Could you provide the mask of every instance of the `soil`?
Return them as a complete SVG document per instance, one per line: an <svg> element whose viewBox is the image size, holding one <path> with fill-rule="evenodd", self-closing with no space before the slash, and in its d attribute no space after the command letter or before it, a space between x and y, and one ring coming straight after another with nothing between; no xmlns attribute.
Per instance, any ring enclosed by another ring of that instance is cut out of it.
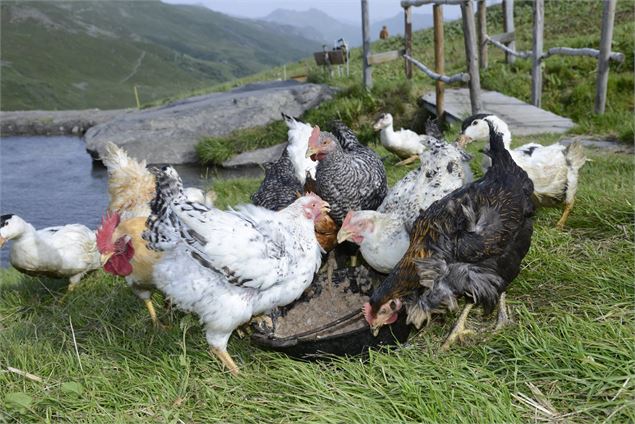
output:
<svg viewBox="0 0 635 424"><path fill-rule="evenodd" d="M381 276L363 267L339 269L333 273L333 282L329 284L325 273L318 275L312 284L305 292L301 298L278 313L273 319L275 328L273 336L277 338L284 338L316 329L359 310L359 314L335 326L331 326L309 337L320 338L344 333L363 328L367 328L367 324L361 313L361 308L367 300L374 281L379 280Z"/></svg>

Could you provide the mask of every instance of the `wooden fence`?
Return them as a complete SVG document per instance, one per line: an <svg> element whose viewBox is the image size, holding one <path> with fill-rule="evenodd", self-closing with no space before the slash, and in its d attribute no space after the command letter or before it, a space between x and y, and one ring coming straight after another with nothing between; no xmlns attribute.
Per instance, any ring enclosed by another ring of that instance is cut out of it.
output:
<svg viewBox="0 0 635 424"><path fill-rule="evenodd" d="M414 66L436 81L436 108L438 117L442 117L444 109L444 85L456 82L469 82L470 98L472 113L477 113L482 109L479 67L488 68L488 43L504 51L507 63L513 63L515 58L532 59L532 103L540 108L542 91L542 62L552 55L585 56L597 58L598 66L597 87L595 101L595 113L601 114L605 112L609 65L610 60L621 62L625 59L623 53L611 52L611 46L616 0L603 0L603 10L600 49L584 48L555 47L544 51L544 0L534 0L533 25L533 51L515 51L515 32L513 14L513 0L503 0L503 33L490 36L487 32L487 10L485 0L477 0L476 22L478 27L478 34L476 28L472 0L402 0L401 5L404 10L405 45L403 50L371 54L368 15L368 0L362 0L362 11L364 84L369 89L372 85L372 70L371 66L404 57L405 61L405 74L408 79L412 78L412 67ZM451 76L444 75L444 56L443 5L461 5L467 73L461 73ZM418 7L433 3L435 63L434 70L412 57L412 7Z"/></svg>

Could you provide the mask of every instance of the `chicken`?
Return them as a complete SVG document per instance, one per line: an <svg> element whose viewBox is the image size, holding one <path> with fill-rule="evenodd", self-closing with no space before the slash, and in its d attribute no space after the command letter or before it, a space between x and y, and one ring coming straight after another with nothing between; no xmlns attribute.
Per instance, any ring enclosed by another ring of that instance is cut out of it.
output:
<svg viewBox="0 0 635 424"><path fill-rule="evenodd" d="M490 123L490 154L493 164L484 177L453 192L432 204L415 222L407 252L389 275L375 291L362 310L374 333L382 326L396 320L398 311L404 306L409 322L418 327L430 319L432 313L457 309L459 298L466 297L466 307L441 348L446 349L457 339L466 334L465 320L473 305L482 305L487 314L499 303L498 328L508 322L504 291L519 272L521 262L530 247L534 207L531 200L533 185L526 172L516 165L505 147L501 136Z"/></svg>
<svg viewBox="0 0 635 424"><path fill-rule="evenodd" d="M306 152L310 137L319 137L319 127L314 128L282 113L282 115L288 127L288 144L281 156L277 161L266 166L265 176L257 192L251 196L251 200L254 205L261 206L271 210L278 211L288 206L296 200L299 194L304 193L304 187L308 173L311 178L315 178L317 163L306 156Z"/></svg>
<svg viewBox="0 0 635 424"><path fill-rule="evenodd" d="M182 194L180 177L172 167L165 167L157 173L157 194L152 203L152 214L148 219L144 237L151 249L163 252L163 256L154 267L154 280L157 287L183 311L197 313L205 329L206 338L214 355L234 374L238 373L238 368L227 351L228 339L234 330L253 316L262 314L276 307L286 305L297 299L310 284L321 263L321 251L314 234L314 221L328 211L328 205L314 194L303 195L288 207L276 212L252 205L246 205L229 212L208 208L201 204L188 202Z"/></svg>
<svg viewBox="0 0 635 424"><path fill-rule="evenodd" d="M574 203L577 190L579 169L586 163L586 157L582 145L577 141L567 146L557 143L547 146L535 143L525 144L511 151L511 134L507 125L504 121L495 115L489 114L478 114L465 119L462 124L462 131L460 139L464 141L475 140L486 140L489 134L488 123L494 125L498 132L502 133L505 146L516 163L527 172L534 185L534 202L540 206L550 206L564 203L563 213L556 226L560 229L564 228ZM485 170L491 165L487 159L484 164Z"/></svg>
<svg viewBox="0 0 635 424"><path fill-rule="evenodd" d="M415 161L424 150L427 137L426 135L420 135L413 131L403 128L398 131L394 131L393 124L393 116L389 113L382 113L373 125L373 129L380 132L380 140L382 145L389 151L395 154L403 160L396 165L404 165Z"/></svg>
<svg viewBox="0 0 635 424"><path fill-rule="evenodd" d="M101 159L108 170L109 211L97 232L97 244L105 271L125 278L127 284L144 303L155 326L162 327L151 300L151 295L154 288L153 279L153 267L161 256L159 253L147 249L141 235L145 228L145 222L150 213L150 202L155 196L155 176L146 169L145 161L139 162L129 157L124 150L109 142ZM215 194L211 192L205 193L197 188L185 188L187 198L193 201L203 201L211 207Z"/></svg>
<svg viewBox="0 0 635 424"><path fill-rule="evenodd" d="M426 210L432 203L472 180L472 174L468 167L464 166L465 158L464 146L451 144L429 137L426 141L426 148L419 156L421 164L419 168L411 171L403 178L395 184L376 211L350 211L339 231L338 241L350 240L360 245L360 251L366 262L378 272L387 273L397 264L409 246L409 235L413 224L422 210ZM432 133L433 124L429 123L428 128Z"/></svg>
<svg viewBox="0 0 635 424"><path fill-rule="evenodd" d="M69 278L68 291L72 291L80 281L83 276L101 266L99 253L96 246L96 237L94 231L85 226L77 224L46 228L38 230L15 214L8 214L0 216L0 248L9 240L14 240L10 253L10 262L13 267L24 274L38 276L46 276L54 278Z"/></svg>
<svg viewBox="0 0 635 424"><path fill-rule="evenodd" d="M387 193L386 173L380 157L373 151L359 142L353 132L340 121L335 121L332 125L332 130L338 142L329 137L323 138L312 138L309 142L309 147L307 155L318 160L315 184L315 193L331 205L330 216L339 227L349 210L374 210L380 205Z"/></svg>

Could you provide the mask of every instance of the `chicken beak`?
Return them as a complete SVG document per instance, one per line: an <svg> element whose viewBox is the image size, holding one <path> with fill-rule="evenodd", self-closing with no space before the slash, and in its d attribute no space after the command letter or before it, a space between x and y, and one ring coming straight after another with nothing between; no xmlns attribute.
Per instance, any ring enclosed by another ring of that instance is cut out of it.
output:
<svg viewBox="0 0 635 424"><path fill-rule="evenodd" d="M339 231L337 235L337 242L340 243L341 243L349 239L350 236L352 235L351 232L346 229L342 227Z"/></svg>
<svg viewBox="0 0 635 424"><path fill-rule="evenodd" d="M0 237L0 248L4 246L4 245L7 241L7 239L1 236Z"/></svg>
<svg viewBox="0 0 635 424"><path fill-rule="evenodd" d="M318 153L318 149L316 147L310 146L309 147L307 151L306 156L308 158L317 153Z"/></svg>
<svg viewBox="0 0 635 424"><path fill-rule="evenodd" d="M472 138L464 134L460 134L457 140L457 145L458 143L459 147L463 148L472 141Z"/></svg>
<svg viewBox="0 0 635 424"><path fill-rule="evenodd" d="M110 252L112 253L102 254L100 256L100 262L102 267L109 261L112 256L113 256L114 252Z"/></svg>
<svg viewBox="0 0 635 424"><path fill-rule="evenodd" d="M322 213L328 214L331 210L329 203L325 202L323 202L321 212L322 210Z"/></svg>
<svg viewBox="0 0 635 424"><path fill-rule="evenodd" d="M379 325L375 326L371 326L371 332L374 337L377 337L380 329L382 327Z"/></svg>

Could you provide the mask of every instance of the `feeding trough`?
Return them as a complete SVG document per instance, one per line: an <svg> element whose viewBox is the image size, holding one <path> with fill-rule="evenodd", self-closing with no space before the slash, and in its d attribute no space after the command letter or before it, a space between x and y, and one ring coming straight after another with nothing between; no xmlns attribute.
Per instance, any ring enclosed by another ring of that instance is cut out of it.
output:
<svg viewBox="0 0 635 424"><path fill-rule="evenodd" d="M311 285L297 301L272 314L273 328L260 329L251 336L252 342L258 346L282 352L290 356L303 359L315 359L330 355L357 355L365 353L371 348L406 342L411 329L405 322L405 314L401 315L393 324L382 327L376 337L372 335L370 329L361 312L362 305L367 301L373 286L386 277L360 265L360 267L336 270L333 274L333 284L329 284L325 273L318 275Z"/></svg>

